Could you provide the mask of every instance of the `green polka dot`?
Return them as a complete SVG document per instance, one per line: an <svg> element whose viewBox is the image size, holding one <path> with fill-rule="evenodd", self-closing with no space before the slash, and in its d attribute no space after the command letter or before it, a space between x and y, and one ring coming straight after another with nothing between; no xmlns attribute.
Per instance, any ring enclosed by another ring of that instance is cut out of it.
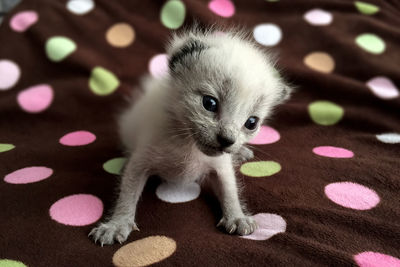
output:
<svg viewBox="0 0 400 267"><path fill-rule="evenodd" d="M89 86L92 91L96 94L101 96L110 94L114 92L118 87L120 83L117 77L111 72L101 67L96 67L91 71L91 76L89 82Z"/></svg>
<svg viewBox="0 0 400 267"><path fill-rule="evenodd" d="M48 57L51 61L57 62L61 61L67 57L76 50L76 44L70 39L66 37L58 36L48 39L45 46L46 53Z"/></svg>
<svg viewBox="0 0 400 267"><path fill-rule="evenodd" d="M383 40L378 36L374 34L369 33L365 33L358 36L357 35L356 41L357 45L359 45L364 50L373 54L380 54L384 52L385 48L385 44Z"/></svg>
<svg viewBox="0 0 400 267"><path fill-rule="evenodd" d="M124 157L117 157L119 158L114 158L107 161L103 164L103 169L109 173L118 175L121 174L122 169L127 159Z"/></svg>
<svg viewBox="0 0 400 267"><path fill-rule="evenodd" d="M311 118L315 123L326 126L335 124L342 119L342 118L344 114L344 109L338 105L332 102L328 101L315 101L308 106L308 110Z"/></svg>
<svg viewBox="0 0 400 267"><path fill-rule="evenodd" d="M356 1L354 2L355 6L359 12L363 14L370 15L377 13L379 11L379 7L375 5L368 3L360 1Z"/></svg>
<svg viewBox="0 0 400 267"><path fill-rule="evenodd" d="M19 261L12 260L6 259L0 259L0 267L27 267L26 265Z"/></svg>
<svg viewBox="0 0 400 267"><path fill-rule="evenodd" d="M240 170L242 174L249 176L255 177L259 177L270 176L277 173L281 170L281 166L279 163L272 161L258 161L256 162L251 162L245 163L241 166Z"/></svg>
<svg viewBox="0 0 400 267"><path fill-rule="evenodd" d="M3 152L5 152L11 150L15 148L15 146L11 144L0 144L0 153Z"/></svg>
<svg viewBox="0 0 400 267"><path fill-rule="evenodd" d="M180 27L183 23L185 19L185 12L186 14L185 6L183 2L179 0L168 0L163 6L161 10L160 17L162 24L166 27L170 29L176 29Z"/></svg>

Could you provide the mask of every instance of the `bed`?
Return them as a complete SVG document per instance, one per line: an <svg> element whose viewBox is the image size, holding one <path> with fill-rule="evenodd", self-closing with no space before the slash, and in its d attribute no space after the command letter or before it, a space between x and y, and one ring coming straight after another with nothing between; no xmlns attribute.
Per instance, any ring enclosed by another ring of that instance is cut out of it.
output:
<svg viewBox="0 0 400 267"><path fill-rule="evenodd" d="M23 2L6 15L0 27L0 266L189 266L400 266L400 34L400 2L393 0L382 1L318 0L224 0L200 1L162 0L142 1L73 0L65 1L37 0ZM87 236L91 229L112 207L119 175L126 158L118 140L116 117L126 105L126 97L136 89L141 76L148 73L156 77L167 75L167 58L164 47L171 32L192 24L195 19L203 24L238 25L247 29L258 44L278 56L277 69L295 89L292 98L277 110L250 145L254 148L255 158L237 168L238 179L243 185L242 195L260 228L249 237L229 236L216 227L221 215L219 204L209 189L195 184L180 188L169 187L155 177L148 182L138 206L137 217L140 232L133 232L126 243L102 247L93 243Z"/></svg>

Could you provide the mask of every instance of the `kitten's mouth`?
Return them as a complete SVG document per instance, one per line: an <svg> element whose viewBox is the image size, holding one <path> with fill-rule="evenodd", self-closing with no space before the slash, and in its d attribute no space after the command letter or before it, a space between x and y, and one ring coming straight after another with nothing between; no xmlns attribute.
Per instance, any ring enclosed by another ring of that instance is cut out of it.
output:
<svg viewBox="0 0 400 267"><path fill-rule="evenodd" d="M224 153L224 150L220 147L218 147L210 145L205 144L200 142L196 140L196 145L200 151L207 155L208 156L218 156Z"/></svg>
<svg viewBox="0 0 400 267"><path fill-rule="evenodd" d="M225 152L223 148L219 146L211 145L203 141L201 137L197 132L193 132L193 135L192 135L194 142L199 150L208 156L217 156L221 155Z"/></svg>

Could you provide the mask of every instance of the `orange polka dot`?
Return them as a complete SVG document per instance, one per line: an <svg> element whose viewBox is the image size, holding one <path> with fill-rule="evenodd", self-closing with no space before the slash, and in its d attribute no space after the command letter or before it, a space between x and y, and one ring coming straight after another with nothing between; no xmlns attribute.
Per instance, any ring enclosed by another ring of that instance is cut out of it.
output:
<svg viewBox="0 0 400 267"><path fill-rule="evenodd" d="M304 64L313 70L325 73L332 73L335 67L335 62L332 56L327 53L323 52L313 52L309 54L304 58Z"/></svg>
<svg viewBox="0 0 400 267"><path fill-rule="evenodd" d="M117 23L112 26L107 30L106 35L106 39L109 44L115 47L117 47L121 48L126 47L132 44L135 38L135 32L133 28L133 27L126 23Z"/></svg>
<svg viewBox="0 0 400 267"><path fill-rule="evenodd" d="M176 242L172 239L168 237L164 236L152 236L132 242L122 247L116 251L113 257L113 261L114 265L119 267L126 266L145 266L156 263L167 258L173 254L176 249Z"/></svg>

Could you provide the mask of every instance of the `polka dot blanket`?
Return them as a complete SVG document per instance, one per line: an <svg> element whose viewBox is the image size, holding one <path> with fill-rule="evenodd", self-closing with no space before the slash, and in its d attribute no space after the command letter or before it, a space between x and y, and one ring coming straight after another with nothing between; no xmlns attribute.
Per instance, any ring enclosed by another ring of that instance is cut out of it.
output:
<svg viewBox="0 0 400 267"><path fill-rule="evenodd" d="M0 266L144 266L154 264L158 266L353 266L400 267L400 5L398 1L362 0L215 0L119 1L97 0L25 0L3 19L0 28ZM94 244L87 236L94 224L104 217L112 206L119 174L126 160L118 140L115 119L124 106L126 97L146 72L158 78L166 74L168 61L164 47L170 33L192 23L195 19L205 24L240 25L247 28L258 45L279 55L277 67L297 89L292 99L281 107L250 143L255 152L255 158L237 168L238 179L244 185L242 194L260 227L247 237L229 236L215 227L221 216L219 204L209 189L195 184L172 186L152 177L147 185L138 206L137 221L141 231L132 233L125 244L102 247Z"/></svg>

